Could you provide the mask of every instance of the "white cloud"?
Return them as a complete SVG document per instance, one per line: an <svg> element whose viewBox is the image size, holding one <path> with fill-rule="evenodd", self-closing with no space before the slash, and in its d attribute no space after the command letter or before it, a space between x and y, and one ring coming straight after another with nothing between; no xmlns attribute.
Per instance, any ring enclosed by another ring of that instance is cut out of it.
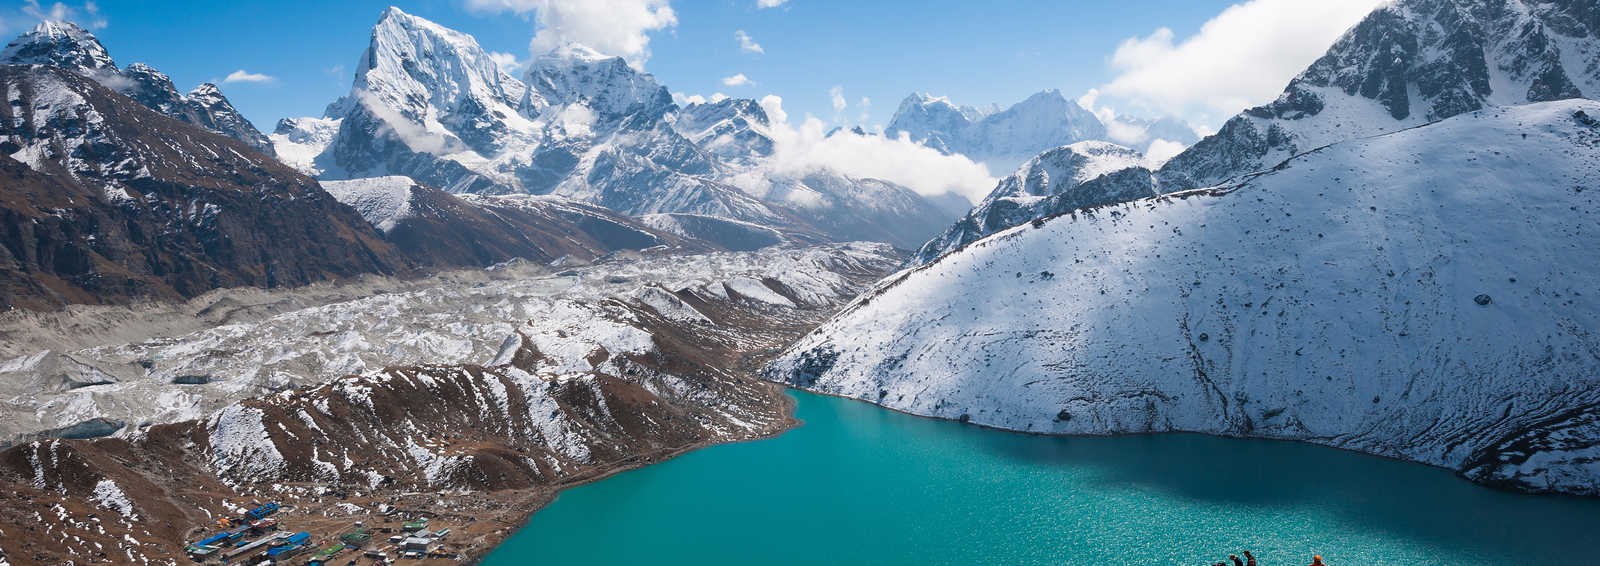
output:
<svg viewBox="0 0 1600 566"><path fill-rule="evenodd" d="M775 95L768 94L757 101L773 123L786 123L788 119L787 113L782 109L782 98Z"/></svg>
<svg viewBox="0 0 1600 566"><path fill-rule="evenodd" d="M808 115L800 124L791 124L778 96L768 95L758 100L772 123L771 133L775 144L773 157L766 164L771 175L802 175L819 170L828 170L856 178L875 178L903 185L923 195L939 195L953 192L974 201L987 194L997 182L985 166L958 155L947 155L913 142L906 137L888 138L877 135L858 135L842 129L831 136L826 135L827 127L821 120ZM742 188L758 192L765 189L759 181Z"/></svg>
<svg viewBox="0 0 1600 566"><path fill-rule="evenodd" d="M229 74L224 78L222 82L227 84L236 83L264 83L274 81L274 77L265 74L257 73L253 73L240 69Z"/></svg>
<svg viewBox="0 0 1600 566"><path fill-rule="evenodd" d="M377 96L366 90L358 90L354 94L357 101L379 121L379 131L392 133L397 137L412 151L444 156L461 151L459 141L453 137L428 131L426 127L416 123L402 115Z"/></svg>
<svg viewBox="0 0 1600 566"><path fill-rule="evenodd" d="M736 30L734 36L739 44L741 51L749 53L764 53L764 49L759 43L755 42L751 36L743 30Z"/></svg>
<svg viewBox="0 0 1600 566"><path fill-rule="evenodd" d="M704 96L697 94L686 94L678 92L673 92L672 96L674 103L680 106L686 106L692 104L703 104L708 101Z"/></svg>
<svg viewBox="0 0 1600 566"><path fill-rule="evenodd" d="M1100 89L1100 94L1117 99L1119 104L1143 111L1182 115L1201 122L1220 120L1243 109L1272 100L1294 76L1321 55L1345 31L1384 0L1248 0L1231 6L1204 24L1197 34L1178 40L1169 28L1160 28L1147 36L1124 39L1108 61L1117 76Z"/></svg>
<svg viewBox="0 0 1600 566"><path fill-rule="evenodd" d="M758 8L763 9L774 8L782 5L788 1L786 0L757 0L757 4Z"/></svg>
<svg viewBox="0 0 1600 566"><path fill-rule="evenodd" d="M649 57L649 33L677 26L677 17L667 0L466 0L467 7L474 11L491 13L508 12L533 16L537 30L529 46L533 53L544 53L571 43L578 43L607 54L623 57L638 67Z"/></svg>
<svg viewBox="0 0 1600 566"><path fill-rule="evenodd" d="M860 111L858 118L858 123L864 124L870 119L871 100L869 97L863 96L860 100L857 105Z"/></svg>
<svg viewBox="0 0 1600 566"><path fill-rule="evenodd" d="M491 51L486 53L502 72L515 76L521 68L523 63L519 61L516 55L504 52Z"/></svg>
<svg viewBox="0 0 1600 566"><path fill-rule="evenodd" d="M1158 168L1168 160L1182 152L1187 146L1181 143L1162 139L1153 139L1149 144L1144 153L1149 167L1154 168Z"/></svg>
<svg viewBox="0 0 1600 566"><path fill-rule="evenodd" d="M733 87L750 85L754 82L742 73L740 73L721 79L721 83L725 86Z"/></svg>
<svg viewBox="0 0 1600 566"><path fill-rule="evenodd" d="M28 16L43 21L70 21L92 30L104 29L108 24L107 20L101 15L97 3L93 1L84 2L80 8L75 8L63 2L54 2L47 7L42 5L38 0L27 0L23 3L22 12Z"/></svg>
<svg viewBox="0 0 1600 566"><path fill-rule="evenodd" d="M587 137L593 135L592 127L595 121L595 115L585 104L577 103L568 105L555 117L555 121L569 137Z"/></svg>
<svg viewBox="0 0 1600 566"><path fill-rule="evenodd" d="M841 112L847 108L848 103L843 93L843 87L840 85L835 85L828 90L832 107L837 112Z"/></svg>

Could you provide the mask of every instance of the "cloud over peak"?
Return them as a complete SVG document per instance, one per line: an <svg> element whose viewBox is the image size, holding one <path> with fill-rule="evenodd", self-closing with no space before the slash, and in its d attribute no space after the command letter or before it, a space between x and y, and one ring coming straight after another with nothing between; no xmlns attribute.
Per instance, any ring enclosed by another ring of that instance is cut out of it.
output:
<svg viewBox="0 0 1600 566"><path fill-rule="evenodd" d="M532 53L544 53L569 44L581 44L608 55L620 56L637 66L649 58L650 33L677 26L677 17L667 0L466 0L467 7L474 11L490 13L509 12L532 17L537 30L530 44Z"/></svg>
<svg viewBox="0 0 1600 566"><path fill-rule="evenodd" d="M1233 5L1205 23L1197 33L1179 40L1171 29L1163 27L1146 36L1128 38L1122 42L1108 60L1117 76L1099 89L1100 94L1144 111L1195 116L1216 120L1273 99L1293 77L1320 56L1333 41L1383 0L1248 0Z"/></svg>

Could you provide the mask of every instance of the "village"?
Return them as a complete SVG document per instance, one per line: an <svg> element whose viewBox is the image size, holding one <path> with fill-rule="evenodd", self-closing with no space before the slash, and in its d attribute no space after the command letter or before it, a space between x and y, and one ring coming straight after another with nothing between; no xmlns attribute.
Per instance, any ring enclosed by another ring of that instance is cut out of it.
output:
<svg viewBox="0 0 1600 566"><path fill-rule="evenodd" d="M380 506L372 521L329 520L311 515L290 518L286 512L294 508L267 501L231 517L225 517L209 528L194 529L200 536L185 546L185 553L197 563L235 565L288 564L314 566L411 563L446 563L462 561L465 557L450 541L451 528L437 526L426 514L408 513L396 507Z"/></svg>

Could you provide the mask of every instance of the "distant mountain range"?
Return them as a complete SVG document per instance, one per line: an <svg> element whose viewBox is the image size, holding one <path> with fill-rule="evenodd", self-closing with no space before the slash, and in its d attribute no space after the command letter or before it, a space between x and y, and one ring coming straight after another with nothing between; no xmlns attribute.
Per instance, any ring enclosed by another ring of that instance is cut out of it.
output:
<svg viewBox="0 0 1600 566"><path fill-rule="evenodd" d="M903 100L883 133L890 137L906 136L910 140L947 153L960 154L988 165L993 172L1008 171L1042 152L1082 141L1103 141L1121 144L1143 153L1158 139L1187 146L1199 140L1193 127L1174 117L1151 119L1121 116L1115 117L1127 139L1114 139L1108 126L1097 116L1057 90L1045 90L1004 109L984 109L956 105L947 98L915 93Z"/></svg>
<svg viewBox="0 0 1600 566"><path fill-rule="evenodd" d="M876 238L908 249L918 246L958 213L903 186L876 179L856 179L821 169L800 175L774 173L763 166L774 150L769 117L754 100L736 99L678 107L667 89L620 57L606 56L580 45L569 45L533 59L521 79L501 71L471 36L392 8L377 21L348 95L329 105L324 117L284 120L272 136L280 154L307 173L330 180L399 175L455 193L556 195L603 206L626 215L691 214L761 224L803 240ZM757 196L733 184L734 177L761 179L760 185L780 187Z"/></svg>

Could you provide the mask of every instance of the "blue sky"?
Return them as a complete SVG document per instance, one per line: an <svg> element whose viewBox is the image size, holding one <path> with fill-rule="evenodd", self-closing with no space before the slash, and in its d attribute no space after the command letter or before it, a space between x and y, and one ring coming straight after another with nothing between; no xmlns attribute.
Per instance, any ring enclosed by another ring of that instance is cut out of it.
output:
<svg viewBox="0 0 1600 566"><path fill-rule="evenodd" d="M642 31L650 42L642 65L676 93L707 95L717 92L743 97L779 94L790 116L810 115L843 124L887 122L901 99L914 90L946 95L962 104L1012 103L1042 89L1058 88L1072 98L1141 71L1165 76L1162 65L1179 65L1189 43L1205 43L1201 27L1237 2L1228 0L929 1L789 0L773 8L760 8L756 0L582 0L667 6L676 23ZM142 60L169 74L182 89L241 70L272 77L265 82L230 82L222 89L243 113L265 130L284 116L320 115L324 105L348 91L352 68L365 46L370 27L389 4L476 36L484 48L526 58L536 29L550 26L537 7L556 0L305 1L246 2L101 0L93 4L67 2L56 10L91 27L121 65ZM1174 113L1211 126L1239 108L1236 101L1161 100L1159 89L1182 90L1148 81L1118 90L1122 106L1143 114ZM22 2L0 11L0 25L8 37L19 33L55 6ZM1300 10L1289 0L1248 0L1233 10L1257 8L1258 14L1241 16L1238 26ZM1288 77L1272 76L1252 95L1239 98L1250 103L1277 91ZM764 52L743 51L734 35L742 29ZM1227 90L1240 73L1208 78L1217 88ZM753 83L726 87L722 79L743 73ZM1231 47L1236 51L1282 51L1282 45ZM847 108L836 112L830 89L840 89ZM1305 53L1319 52L1330 40L1317 37ZM1302 68L1312 55L1299 55L1286 69ZM1340 0L1334 3L1369 4L1374 0ZM1176 78L1183 86L1205 79ZM1190 58L1215 59L1207 51ZM1287 36L1306 35L1289 28Z"/></svg>

